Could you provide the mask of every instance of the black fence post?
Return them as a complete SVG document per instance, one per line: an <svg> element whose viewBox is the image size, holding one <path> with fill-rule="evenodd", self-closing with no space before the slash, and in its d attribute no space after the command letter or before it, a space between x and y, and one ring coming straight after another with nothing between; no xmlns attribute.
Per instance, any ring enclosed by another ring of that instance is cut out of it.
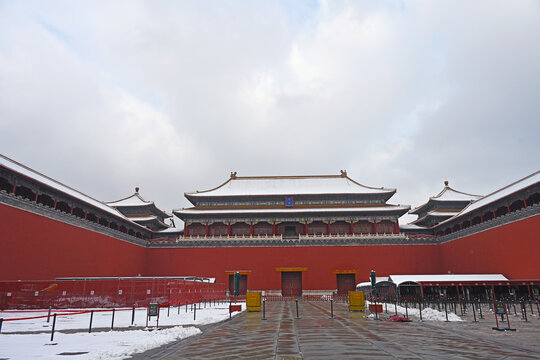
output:
<svg viewBox="0 0 540 360"><path fill-rule="evenodd" d="M262 320L267 320L265 314L265 306L266 300L263 300L263 305L262 303L263 307L263 315Z"/></svg>
<svg viewBox="0 0 540 360"><path fill-rule="evenodd" d="M92 324L93 318L94 310L91 310L90 320L89 327L89 331L87 332L91 333L92 328Z"/></svg>
<svg viewBox="0 0 540 360"><path fill-rule="evenodd" d="M481 319L485 318L483 316L482 309L482 305L479 301L479 311L480 319Z"/></svg>
<svg viewBox="0 0 540 360"><path fill-rule="evenodd" d="M449 322L448 318L447 303L445 300L444 305L446 317L446 322Z"/></svg>
<svg viewBox="0 0 540 360"><path fill-rule="evenodd" d="M299 315L298 301L299 300L295 299L296 305L296 319L299 319L300 318Z"/></svg>
<svg viewBox="0 0 540 360"><path fill-rule="evenodd" d="M47 323L51 322L50 321L51 311L51 306L49 306L47 319Z"/></svg>
<svg viewBox="0 0 540 360"><path fill-rule="evenodd" d="M527 314L527 310L526 305L524 302L520 305L522 305L522 308L525 322L528 322Z"/></svg>
<svg viewBox="0 0 540 360"><path fill-rule="evenodd" d="M408 304L406 300L405 303L405 316L408 320Z"/></svg>
<svg viewBox="0 0 540 360"><path fill-rule="evenodd" d="M472 307L474 320L473 322L477 322L476 315L475 307L473 303Z"/></svg>
<svg viewBox="0 0 540 360"><path fill-rule="evenodd" d="M135 324L134 323L135 313L135 305L133 305L132 310L132 314L131 325Z"/></svg>
<svg viewBox="0 0 540 360"><path fill-rule="evenodd" d="M330 299L331 309L331 319L335 318L334 317L333 310L333 299Z"/></svg>
<svg viewBox="0 0 540 360"><path fill-rule="evenodd" d="M113 308L112 313L111 329L112 331L114 327L115 312L115 308Z"/></svg>
<svg viewBox="0 0 540 360"><path fill-rule="evenodd" d="M167 318L168 316L169 318L170 312L170 304L168 304Z"/></svg>
<svg viewBox="0 0 540 360"><path fill-rule="evenodd" d="M196 313L197 309L195 305L194 310L194 322L196 319Z"/></svg>
<svg viewBox="0 0 540 360"><path fill-rule="evenodd" d="M0 318L0 334L1 332L3 321L5 319L2 318Z"/></svg>
<svg viewBox="0 0 540 360"><path fill-rule="evenodd" d="M422 302L420 301L418 302L419 306L419 309L420 321L423 321L422 316Z"/></svg>
<svg viewBox="0 0 540 360"><path fill-rule="evenodd" d="M53 323L51 333L51 337L50 341L52 342L54 338L55 327L56 319L56 315L58 314L54 313L53 318Z"/></svg>

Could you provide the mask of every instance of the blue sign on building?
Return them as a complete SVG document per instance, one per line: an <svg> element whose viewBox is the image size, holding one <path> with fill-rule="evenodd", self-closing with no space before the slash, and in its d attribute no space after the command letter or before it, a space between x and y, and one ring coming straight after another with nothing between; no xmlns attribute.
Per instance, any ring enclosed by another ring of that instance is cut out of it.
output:
<svg viewBox="0 0 540 360"><path fill-rule="evenodd" d="M287 196L289 197L286 197L285 201L285 205L288 207L292 207L294 204L294 200L292 196Z"/></svg>

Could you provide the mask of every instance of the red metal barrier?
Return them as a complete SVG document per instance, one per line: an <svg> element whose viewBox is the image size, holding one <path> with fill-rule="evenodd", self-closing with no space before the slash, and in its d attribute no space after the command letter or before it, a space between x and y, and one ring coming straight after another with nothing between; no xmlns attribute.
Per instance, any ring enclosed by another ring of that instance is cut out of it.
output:
<svg viewBox="0 0 540 360"><path fill-rule="evenodd" d="M50 306L56 309L76 308L146 306L151 302L174 304L224 298L226 291L225 284L186 280L172 279L149 279L105 279L37 281L8 281L0 282L0 309L44 309Z"/></svg>

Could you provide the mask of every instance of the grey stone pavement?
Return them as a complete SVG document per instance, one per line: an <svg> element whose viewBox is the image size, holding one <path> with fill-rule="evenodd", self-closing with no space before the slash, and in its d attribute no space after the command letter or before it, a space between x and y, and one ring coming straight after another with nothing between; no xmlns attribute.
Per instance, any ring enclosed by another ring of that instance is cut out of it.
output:
<svg viewBox="0 0 540 360"><path fill-rule="evenodd" d="M334 319L330 319L330 304L326 302L307 302L299 301L299 319L297 320L295 302L267 302L266 320L261 320L261 313L243 313L230 320L202 328L203 334L170 344L133 356L132 360L151 359L171 360L176 359L337 359L540 359L540 319L536 316L525 322L519 318L511 316L511 327L516 328L517 332L499 332L491 329L495 325L493 314L477 323L472 322L472 316L467 316L464 322L457 323L436 322L432 321L401 323L384 321L390 315L382 314L382 322L367 318L365 313L349 312L346 304L334 304Z"/></svg>

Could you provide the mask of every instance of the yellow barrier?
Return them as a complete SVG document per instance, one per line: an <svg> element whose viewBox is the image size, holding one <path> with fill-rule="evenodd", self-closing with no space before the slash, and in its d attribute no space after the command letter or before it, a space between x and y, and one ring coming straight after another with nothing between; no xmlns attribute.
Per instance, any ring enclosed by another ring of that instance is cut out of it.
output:
<svg viewBox="0 0 540 360"><path fill-rule="evenodd" d="M260 312L261 310L261 292L252 292L248 291L246 294L246 303L247 311L250 312Z"/></svg>
<svg viewBox="0 0 540 360"><path fill-rule="evenodd" d="M364 292L360 291L349 291L349 310L352 311L365 311L365 297Z"/></svg>

